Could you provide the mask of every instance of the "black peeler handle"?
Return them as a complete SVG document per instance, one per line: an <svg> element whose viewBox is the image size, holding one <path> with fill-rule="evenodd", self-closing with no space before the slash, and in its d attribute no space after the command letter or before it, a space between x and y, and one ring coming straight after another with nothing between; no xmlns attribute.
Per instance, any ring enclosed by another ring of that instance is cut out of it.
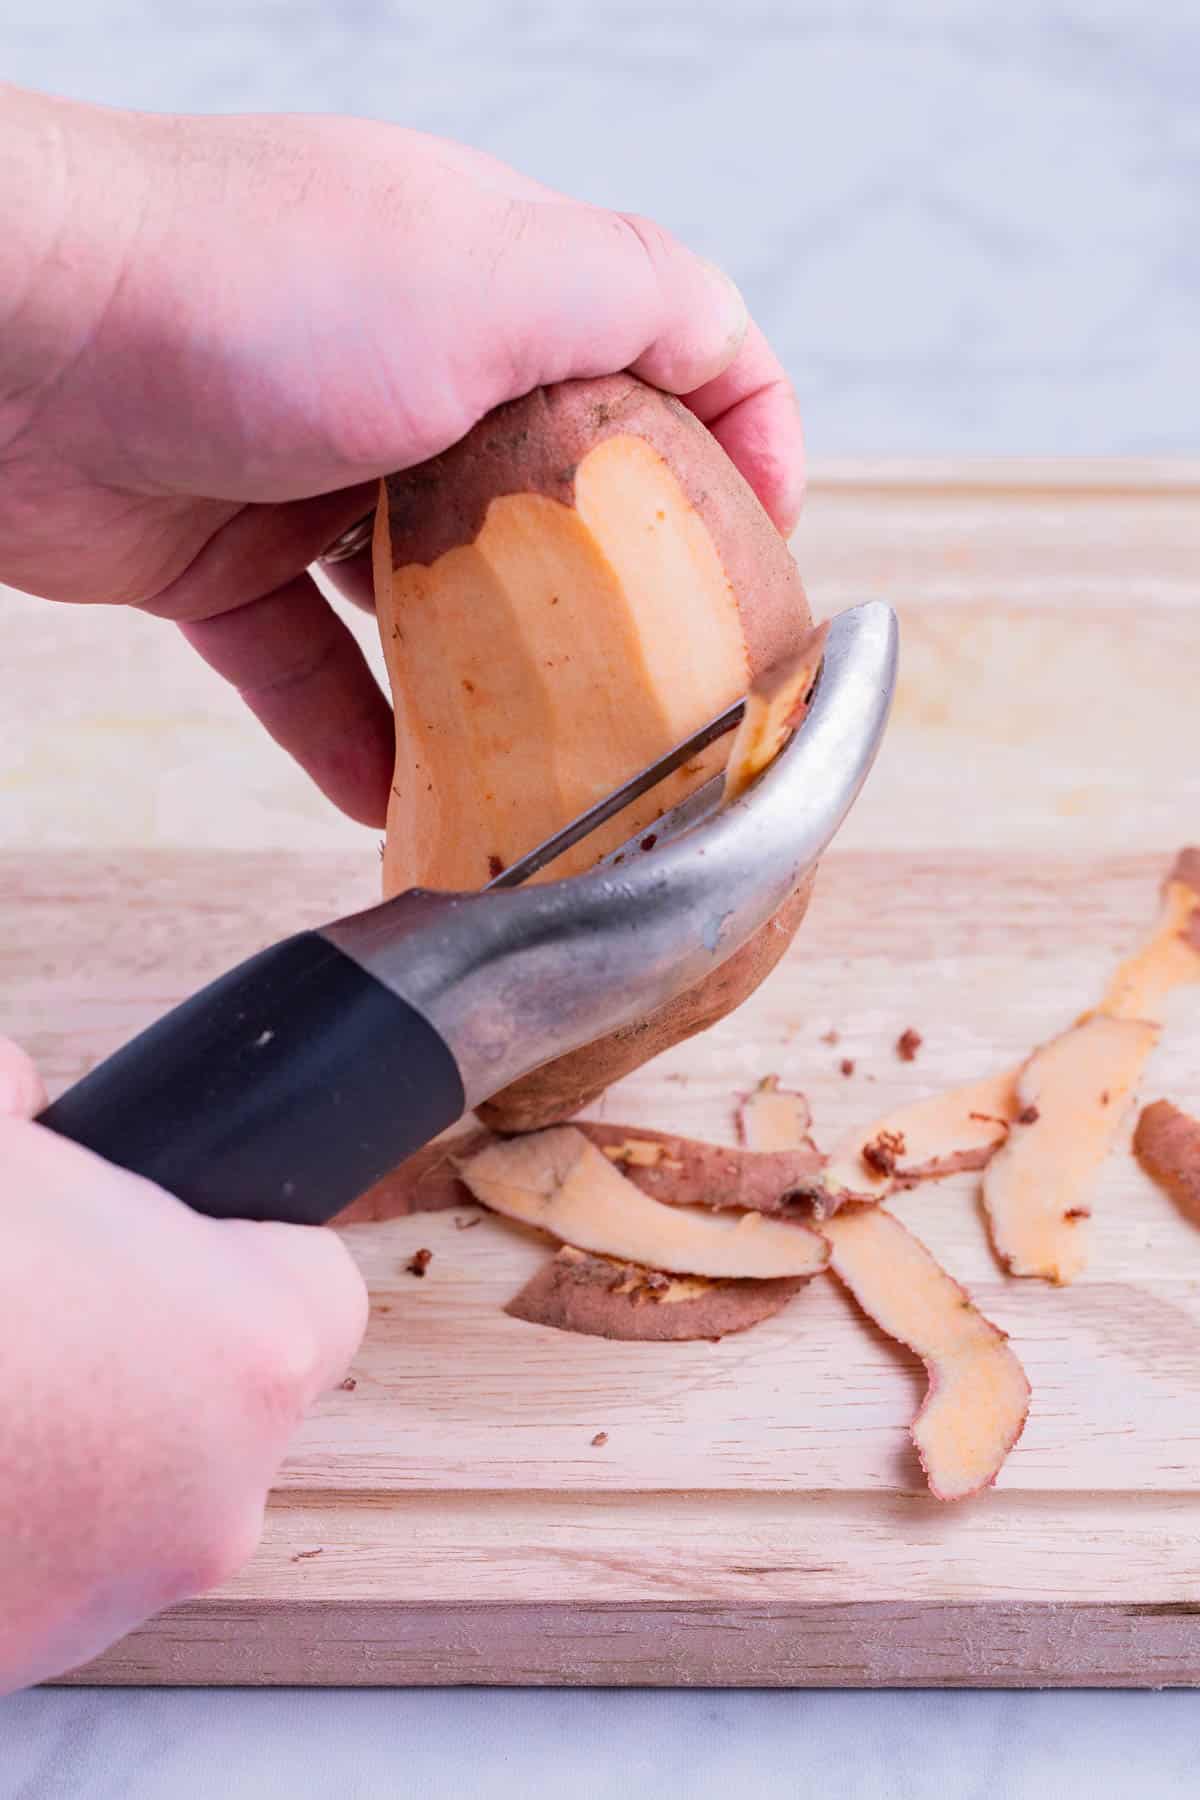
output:
<svg viewBox="0 0 1200 1800"><path fill-rule="evenodd" d="M211 1216L323 1224L408 1155L461 1116L466 1102L459 1070L450 1048L426 1018L316 931L293 936L252 957L178 1006L78 1082L42 1113L40 1123L166 1188L196 1210Z"/></svg>

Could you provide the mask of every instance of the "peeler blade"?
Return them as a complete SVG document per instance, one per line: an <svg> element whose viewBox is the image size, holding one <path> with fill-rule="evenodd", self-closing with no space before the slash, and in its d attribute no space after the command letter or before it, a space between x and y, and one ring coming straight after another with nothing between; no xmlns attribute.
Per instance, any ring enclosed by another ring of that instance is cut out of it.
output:
<svg viewBox="0 0 1200 1800"><path fill-rule="evenodd" d="M898 648L896 617L884 603L870 602L835 616L807 714L789 741L746 791L725 804L723 777L717 777L643 835L586 873L534 886L518 886L517 864L507 892L446 895L414 890L324 929L326 938L433 1024L454 1050L469 1107L541 1064L640 1019L700 981L769 920L816 866L855 801L881 744L894 688Z"/></svg>
<svg viewBox="0 0 1200 1800"><path fill-rule="evenodd" d="M739 699L687 738L503 870L484 887L484 892L519 886L571 849L610 819L657 786L694 757L737 727L745 711L745 699ZM678 813L688 806L693 794L672 812ZM658 832L663 820L653 828ZM706 792L711 783L699 791Z"/></svg>

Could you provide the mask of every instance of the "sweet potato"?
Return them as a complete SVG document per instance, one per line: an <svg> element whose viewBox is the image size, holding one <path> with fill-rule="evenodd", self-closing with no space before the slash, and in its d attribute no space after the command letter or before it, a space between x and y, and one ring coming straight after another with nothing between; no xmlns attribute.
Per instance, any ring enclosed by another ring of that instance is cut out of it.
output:
<svg viewBox="0 0 1200 1800"><path fill-rule="evenodd" d="M375 597L397 715L397 765L384 859L385 892L416 886L475 889L746 691L751 678L787 660L811 626L803 588L787 547L714 439L680 403L622 375L542 389L494 412L446 454L389 480L381 497L375 536ZM692 990L638 1023L522 1078L480 1110L486 1122L501 1130L527 1130L570 1116L621 1075L738 1006L774 966L804 914L805 887L745 946ZM653 821L722 766L729 743L716 744L545 872L548 879L576 872Z"/></svg>

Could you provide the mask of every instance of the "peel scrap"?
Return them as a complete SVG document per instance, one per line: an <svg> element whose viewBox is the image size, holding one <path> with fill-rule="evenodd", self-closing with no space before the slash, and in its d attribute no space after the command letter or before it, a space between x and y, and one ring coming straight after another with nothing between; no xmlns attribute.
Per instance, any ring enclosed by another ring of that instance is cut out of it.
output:
<svg viewBox="0 0 1200 1800"><path fill-rule="evenodd" d="M983 1197L996 1253L1010 1273L1066 1284L1075 1279L1086 1263L1087 1197L1092 1180L1116 1136L1127 1101L1158 1038L1160 1028L1146 1020L1095 1013L1034 1052L1017 1077L1018 1122L984 1171Z"/></svg>
<svg viewBox="0 0 1200 1800"><path fill-rule="evenodd" d="M1085 1267L1089 1185L1118 1133L1124 1108L1158 1039L1165 1000L1176 987L1200 981L1200 849L1181 850L1164 884L1159 920L1145 942L1116 969L1098 1006L1071 1029L1033 1052L1018 1076L1019 1120L1009 1139L989 1165L984 1177L983 1196L996 1253L1010 1273L1069 1284Z"/></svg>
<svg viewBox="0 0 1200 1800"><path fill-rule="evenodd" d="M652 1198L669 1205L758 1212L785 1217L808 1216L822 1196L823 1156L806 1140L794 1148L754 1153L658 1131L582 1120L574 1126L618 1166L626 1179Z"/></svg>
<svg viewBox="0 0 1200 1800"><path fill-rule="evenodd" d="M761 1080L751 1092L740 1099L735 1116L735 1122L739 1143L755 1151L764 1152L788 1151L811 1144L810 1131L813 1116L808 1101L801 1092L781 1088L778 1075L768 1075Z"/></svg>
<svg viewBox="0 0 1200 1800"><path fill-rule="evenodd" d="M744 1330L777 1314L807 1283L806 1277L771 1280L716 1280L692 1276L668 1276L614 1259L593 1255L566 1245L530 1279L504 1310L513 1318L556 1329L613 1340L643 1342L713 1340Z"/></svg>
<svg viewBox="0 0 1200 1800"><path fill-rule="evenodd" d="M823 1177L833 1199L879 1200L896 1191L958 1172L983 1168L1007 1138L1018 1109L1016 1102L1016 1069L904 1104L847 1136L829 1155ZM873 1145L898 1142L893 1167L884 1170L868 1153Z"/></svg>
<svg viewBox="0 0 1200 1800"><path fill-rule="evenodd" d="M1164 885L1160 917L1151 935L1116 971L1097 1010L1114 1018L1159 1020L1165 998L1175 987L1200 981L1200 849L1187 848L1180 852Z"/></svg>
<svg viewBox="0 0 1200 1800"><path fill-rule="evenodd" d="M697 1207L668 1206L652 1199L631 1181L577 1128L565 1126L490 1144L476 1154L458 1160L459 1173L479 1202L507 1217L542 1230L577 1249L624 1259L655 1271L731 1278L812 1276L827 1265L830 1252L827 1242L810 1227L750 1212L733 1214Z"/></svg>
<svg viewBox="0 0 1200 1800"><path fill-rule="evenodd" d="M918 1353L927 1368L929 1386L911 1434L932 1493L940 1500L963 1499L992 1484L1026 1422L1030 1390L1028 1380L1004 1333L979 1313L965 1291L911 1232L881 1204L855 1202L840 1188L837 1215L822 1218L818 1227L831 1247L831 1270L880 1329ZM990 1154L1008 1124L973 1133L972 1112L1010 1111L1014 1103L1012 1072L897 1111L854 1138L825 1171L855 1166L869 1176L861 1152L884 1136L901 1146L891 1175L876 1177L882 1192L903 1183L899 1156L926 1159L912 1167L948 1174L942 1144L967 1142L959 1157Z"/></svg>
<svg viewBox="0 0 1200 1800"><path fill-rule="evenodd" d="M1134 1151L1146 1172L1168 1192L1183 1213L1194 1223L1200 1224L1200 1122L1166 1099L1147 1105L1141 1113L1133 1139Z"/></svg>
<svg viewBox="0 0 1200 1800"><path fill-rule="evenodd" d="M926 1366L930 1385L912 1427L912 1437L933 1495L943 1501L965 1499L992 1484L1025 1425L1030 1394L1028 1379L1005 1334L978 1312L963 1288L941 1266L923 1244L886 1207L850 1205L821 1227L832 1248L832 1270L864 1311L886 1333L914 1350Z"/></svg>

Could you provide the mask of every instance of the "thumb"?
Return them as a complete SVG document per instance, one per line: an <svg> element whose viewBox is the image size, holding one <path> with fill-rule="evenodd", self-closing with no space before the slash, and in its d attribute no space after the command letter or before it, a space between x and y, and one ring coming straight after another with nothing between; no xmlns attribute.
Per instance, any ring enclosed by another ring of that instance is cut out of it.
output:
<svg viewBox="0 0 1200 1800"><path fill-rule="evenodd" d="M489 291L488 333L502 358L492 405L543 383L606 374L628 367L654 386L684 395L716 378L734 361L748 330L747 306L733 281L714 265L690 252L661 227L641 217L568 203L519 201L498 226L493 288Z"/></svg>
<svg viewBox="0 0 1200 1800"><path fill-rule="evenodd" d="M11 1040L0 1038L0 1116L32 1117L45 1106L47 1098L44 1087L34 1065L27 1055Z"/></svg>
<svg viewBox="0 0 1200 1800"><path fill-rule="evenodd" d="M315 1358L302 1402L303 1406L341 1380L360 1343L367 1324L368 1298L364 1279L341 1239L331 1230L306 1226L238 1221L220 1221L221 1231L242 1236L246 1248L265 1266L268 1276L291 1293L313 1335Z"/></svg>

